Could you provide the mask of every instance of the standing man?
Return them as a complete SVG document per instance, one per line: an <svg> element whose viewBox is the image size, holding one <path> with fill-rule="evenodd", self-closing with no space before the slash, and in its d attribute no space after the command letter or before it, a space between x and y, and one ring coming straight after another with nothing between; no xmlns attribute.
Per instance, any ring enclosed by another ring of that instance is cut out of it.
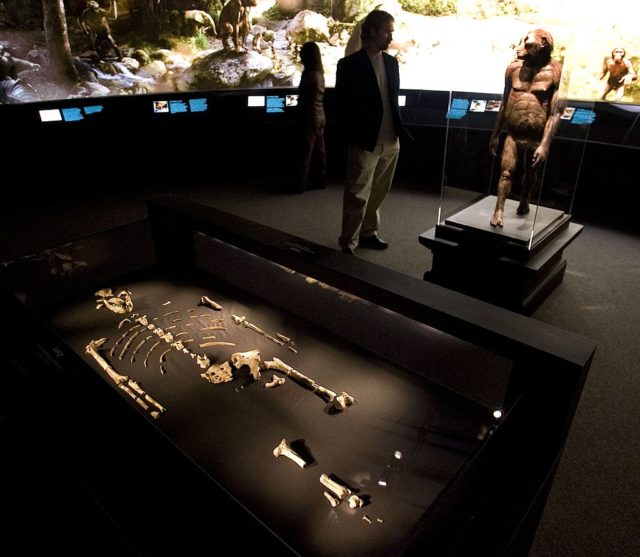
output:
<svg viewBox="0 0 640 557"><path fill-rule="evenodd" d="M378 234L380 219L380 207L391 186L399 154L399 135L411 136L403 129L398 106L398 96L400 84L398 61L384 52L392 41L394 26L393 15L381 10L374 10L366 16L361 28L362 49L338 61L335 88L339 122L348 143L348 156L343 206L342 227L339 244L343 252L353 255L357 246L374 249L384 249L389 246Z"/></svg>

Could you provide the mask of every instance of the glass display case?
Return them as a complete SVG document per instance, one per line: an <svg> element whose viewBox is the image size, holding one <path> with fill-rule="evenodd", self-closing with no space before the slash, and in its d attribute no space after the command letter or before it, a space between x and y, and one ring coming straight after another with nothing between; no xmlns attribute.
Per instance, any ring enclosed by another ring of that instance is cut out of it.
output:
<svg viewBox="0 0 640 557"><path fill-rule="evenodd" d="M435 252L433 269L425 278L520 311L531 312L556 284L561 281L566 264L560 253L579 233L582 227L571 223L572 208L591 124L595 118L593 103L568 102L563 96L568 83L561 81L554 133L546 159L532 165L535 149L513 139L506 123L492 146L492 134L499 120L503 96L451 91L447 114L446 139L441 191L436 227L421 236L421 241ZM474 283L465 283L471 275Z"/></svg>
<svg viewBox="0 0 640 557"><path fill-rule="evenodd" d="M1 338L14 356L3 381L18 396L27 399L31 420L48 436L58 459L69 467L141 555L152 555L172 545L192 555L209 554L216 543L232 544L237 554L260 550L267 554L330 555L456 555L517 554L530 543L596 347L590 341L473 299L204 206L168 196L148 201L149 219L1 264L1 279L8 315Z"/></svg>

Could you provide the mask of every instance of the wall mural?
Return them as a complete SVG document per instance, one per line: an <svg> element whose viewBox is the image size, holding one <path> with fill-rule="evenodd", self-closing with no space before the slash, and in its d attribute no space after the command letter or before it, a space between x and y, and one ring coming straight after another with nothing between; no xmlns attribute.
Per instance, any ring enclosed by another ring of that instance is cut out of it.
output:
<svg viewBox="0 0 640 557"><path fill-rule="evenodd" d="M567 97L576 100L600 100L640 104L640 93L636 73L640 68L640 39L636 27L640 17L640 4L624 0L613 10L605 4L586 7L580 0L387 0L281 0L25 0L1 0L0 5L0 104L59 99L159 93L298 86L302 66L297 53L304 42L311 40L319 43L325 68L327 86L334 86L337 60L358 47L359 20L373 8L385 9L396 16L394 40L389 51L399 59L403 89L413 89L502 93L505 68L514 57L515 47L528 30L543 26L555 38L554 58L564 64Z"/></svg>

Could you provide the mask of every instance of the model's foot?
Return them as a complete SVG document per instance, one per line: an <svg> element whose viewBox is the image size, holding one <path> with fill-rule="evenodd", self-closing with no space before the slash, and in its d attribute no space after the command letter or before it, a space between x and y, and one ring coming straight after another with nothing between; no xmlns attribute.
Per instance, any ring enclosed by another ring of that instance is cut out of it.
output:
<svg viewBox="0 0 640 557"><path fill-rule="evenodd" d="M388 248L388 243L376 235L372 235L374 236L360 237L358 245L360 247L371 249L379 250L383 250Z"/></svg>
<svg viewBox="0 0 640 557"><path fill-rule="evenodd" d="M528 214L530 210L528 202L521 202L518 207L517 210L517 214L522 215Z"/></svg>
<svg viewBox="0 0 640 557"><path fill-rule="evenodd" d="M499 227L503 227L503 212L497 209L494 213L493 217L491 219L490 224L493 226Z"/></svg>
<svg viewBox="0 0 640 557"><path fill-rule="evenodd" d="M355 253L354 249L348 246L346 246L341 248L341 252L346 254L349 255L354 256L355 254Z"/></svg>

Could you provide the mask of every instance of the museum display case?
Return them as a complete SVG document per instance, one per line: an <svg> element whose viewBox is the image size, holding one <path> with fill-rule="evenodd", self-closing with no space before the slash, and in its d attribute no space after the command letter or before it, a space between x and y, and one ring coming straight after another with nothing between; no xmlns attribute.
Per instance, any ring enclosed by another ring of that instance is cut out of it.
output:
<svg viewBox="0 0 640 557"><path fill-rule="evenodd" d="M593 102L570 102L563 95L569 86L563 80L560 84L556 123L547 158L531 167L535 147L527 148L514 141L514 166L507 174L510 184L502 201L499 186L505 175L501 167L501 159L511 138L507 123L499 132L495 152L491 147L492 134L500 117L502 96L452 91L449 100L441 191L436 226L420 236L420 241L433 251L433 267L425 275L426 279L524 313L531 313L554 287L562 281L566 265L562 251L582 231L582 226L571 222L572 210L591 126L596 117Z"/></svg>
<svg viewBox="0 0 640 557"><path fill-rule="evenodd" d="M2 380L30 424L23 434L33 441L34 458L54 458L96 501L139 554L152 555L171 547L194 555L207 554L224 539L240 553L259 550L267 554L330 555L521 555L529 546L546 499L595 348L591 341L472 298L169 194L148 200L148 219L2 263L0 279L5 310L2 339L10 360Z"/></svg>

